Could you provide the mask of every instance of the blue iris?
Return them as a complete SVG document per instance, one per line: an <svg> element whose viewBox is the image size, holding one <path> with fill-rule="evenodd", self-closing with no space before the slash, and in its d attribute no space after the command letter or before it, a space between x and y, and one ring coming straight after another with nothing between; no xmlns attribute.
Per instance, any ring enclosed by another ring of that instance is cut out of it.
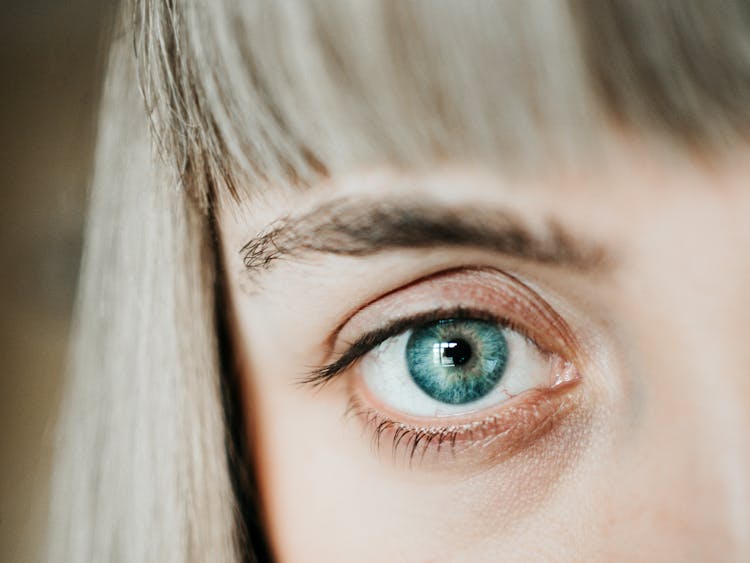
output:
<svg viewBox="0 0 750 563"><path fill-rule="evenodd" d="M508 356L508 345L501 328L497 324L485 321L469 319L447 319L430 323L413 330L406 345L406 358L408 369L415 383L431 397L444 403L461 404L477 400L491 391L501 378L506 368Z"/></svg>

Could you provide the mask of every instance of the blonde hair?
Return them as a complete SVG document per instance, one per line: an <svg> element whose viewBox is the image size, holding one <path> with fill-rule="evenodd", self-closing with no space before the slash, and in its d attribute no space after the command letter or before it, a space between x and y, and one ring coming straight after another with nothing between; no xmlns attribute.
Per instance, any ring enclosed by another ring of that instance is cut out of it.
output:
<svg viewBox="0 0 750 563"><path fill-rule="evenodd" d="M224 402L217 303L220 293L211 228L213 201L227 193L242 199L269 186L301 188L340 171L381 163L403 168L424 167L448 160L490 162L509 174L538 174L560 162L586 162L611 129L630 131L664 145L714 154L746 140L750 118L750 11L744 2L547 0L491 2L264 1L248 2L142 1L124 5L113 42L103 98L69 378L55 465L49 555L53 561L238 561L253 557L241 501L248 493L233 464L235 454Z"/></svg>

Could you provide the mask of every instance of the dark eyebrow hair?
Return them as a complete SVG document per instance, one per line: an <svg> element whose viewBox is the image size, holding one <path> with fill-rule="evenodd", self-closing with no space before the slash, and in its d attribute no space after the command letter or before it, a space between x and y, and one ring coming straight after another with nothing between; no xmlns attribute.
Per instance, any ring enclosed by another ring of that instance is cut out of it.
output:
<svg viewBox="0 0 750 563"><path fill-rule="evenodd" d="M396 248L432 248L448 246L485 249L534 262L589 270L599 267L607 257L604 249L591 243L578 240L552 220L544 222L541 229L532 230L529 224L520 217L506 210L472 206L454 206L436 202L427 203L408 200L355 202L351 199L340 199L327 202L304 214L287 216L274 221L240 249L244 264L251 273L266 270L275 261L283 257L298 257L306 253L322 253L352 256L365 256Z"/></svg>

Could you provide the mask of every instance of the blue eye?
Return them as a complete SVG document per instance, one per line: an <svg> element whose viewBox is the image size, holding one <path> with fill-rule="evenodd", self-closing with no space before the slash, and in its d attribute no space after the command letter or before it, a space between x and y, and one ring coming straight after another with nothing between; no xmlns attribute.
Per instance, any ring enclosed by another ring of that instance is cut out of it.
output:
<svg viewBox="0 0 750 563"><path fill-rule="evenodd" d="M458 405L478 400L495 388L505 372L508 361L508 344L500 327L492 322L468 319L446 319L431 323L413 330L406 344L405 351L407 368L413 380L427 395L440 402Z"/></svg>
<svg viewBox="0 0 750 563"><path fill-rule="evenodd" d="M384 340L360 359L358 371L368 391L385 406L393 411L417 417L427 417L463 415L497 405L516 395L532 389L549 387L555 379L560 363L559 355L545 353L533 342L515 330L496 322L468 317L446 317L442 319L422 323Z"/></svg>

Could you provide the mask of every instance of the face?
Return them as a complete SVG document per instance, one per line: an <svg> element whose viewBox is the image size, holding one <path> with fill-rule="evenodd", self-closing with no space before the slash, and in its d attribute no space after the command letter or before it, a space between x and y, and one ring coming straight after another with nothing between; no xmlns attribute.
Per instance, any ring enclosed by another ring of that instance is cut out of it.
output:
<svg viewBox="0 0 750 563"><path fill-rule="evenodd" d="M750 168L728 162L710 170L684 161L655 160L625 149L601 171L556 176L531 182L510 181L486 168L454 166L413 174L382 169L343 175L306 191L269 193L251 203L224 204L219 219L245 410L269 537L281 561L746 560L750 557L750 325Z"/></svg>

